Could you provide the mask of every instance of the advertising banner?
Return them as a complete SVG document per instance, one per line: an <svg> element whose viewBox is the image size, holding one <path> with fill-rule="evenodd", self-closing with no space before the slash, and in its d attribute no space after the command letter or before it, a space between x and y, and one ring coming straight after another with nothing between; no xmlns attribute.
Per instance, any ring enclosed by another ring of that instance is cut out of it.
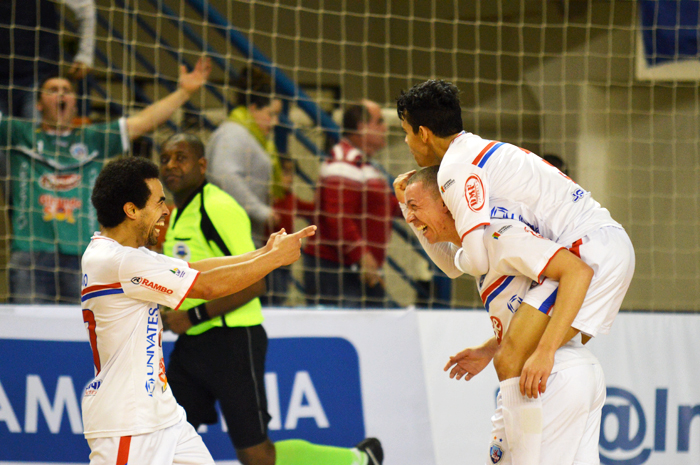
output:
<svg viewBox="0 0 700 465"><path fill-rule="evenodd" d="M267 310L265 326L270 337L265 379L270 415L270 436L273 441L297 438L320 444L351 447L368 436L380 437L388 459L385 463L434 463L427 403L415 312L368 312ZM0 463L88 463L89 448L83 436L80 410L81 396L93 375L93 362L80 310L76 307L6 307L0 308L0 404ZM199 430L217 463L234 463L235 453L222 420ZM163 346L166 358L172 349L175 335L165 332Z"/></svg>
<svg viewBox="0 0 700 465"><path fill-rule="evenodd" d="M363 311L266 309L264 324L270 338L265 382L271 416L270 435L273 440L299 438L318 443L350 447L366 436L379 436L385 448L385 465L449 465L457 463L487 464L491 415L494 411L498 382L491 364L470 382L451 380L443 369L449 357L467 347L480 344L492 335L491 324L485 311ZM600 361L606 375L607 399L602 415L600 454L603 465L664 465L670 463L700 463L700 376L698 368L700 314L643 313L621 313L610 334L593 339L588 345ZM92 357L79 309L71 307L0 307L0 464L87 464L89 451L81 432L80 399L86 385L93 376ZM199 431L219 464L236 464L224 421ZM164 351L171 351L175 336L165 332Z"/></svg>

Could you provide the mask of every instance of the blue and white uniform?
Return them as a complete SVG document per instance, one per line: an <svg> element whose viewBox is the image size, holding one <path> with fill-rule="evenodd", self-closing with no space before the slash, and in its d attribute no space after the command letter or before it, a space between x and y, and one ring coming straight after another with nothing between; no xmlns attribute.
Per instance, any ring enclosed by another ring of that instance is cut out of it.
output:
<svg viewBox="0 0 700 465"><path fill-rule="evenodd" d="M470 133L462 132L450 145L441 162L438 174L438 181L443 200L454 217L457 231L463 241L466 235L478 228L490 224L494 218L514 219L526 224L535 232L563 246L569 248L594 269L595 273L583 306L572 326L588 335L607 334L617 314L634 272L634 250L626 232L590 194L557 169L533 153L510 144L487 140ZM469 250L463 250L469 256Z"/></svg>
<svg viewBox="0 0 700 465"><path fill-rule="evenodd" d="M93 354L95 377L88 385L82 402L84 433L91 448L91 465L136 463L171 464L178 454L195 455L203 459L196 463L214 463L209 453L194 429L187 423L184 411L177 403L167 382L162 351L162 323L159 309L160 305L177 308L188 294L199 274L184 261L157 254L145 248L126 247L113 240L97 234L93 237L82 258L82 312Z"/></svg>
<svg viewBox="0 0 700 465"><path fill-rule="evenodd" d="M540 465L580 464L591 465L598 464L598 442L602 409L605 399L605 385L603 371L596 357L582 345L578 336L556 351L553 368L547 383L547 390L542 396L542 443L540 453ZM489 272L477 280L478 290L491 319L495 335L499 343L509 326L512 317L523 301L545 313L550 313L555 299L558 283L542 276L544 270L551 260L563 247L542 237L524 224L513 220L493 220L485 230L484 243L489 256ZM492 418L492 427L487 464L511 465L511 460L502 403L503 399L499 392L496 412Z"/></svg>

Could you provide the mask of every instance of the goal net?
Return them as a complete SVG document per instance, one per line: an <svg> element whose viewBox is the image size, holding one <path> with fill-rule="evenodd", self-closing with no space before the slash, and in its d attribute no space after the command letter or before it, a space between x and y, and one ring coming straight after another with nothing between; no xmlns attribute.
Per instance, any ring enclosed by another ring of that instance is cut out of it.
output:
<svg viewBox="0 0 700 465"><path fill-rule="evenodd" d="M179 64L191 66L202 53L213 57L214 67L209 86L152 135L154 161L158 144L177 128L195 130L206 140L235 104L235 81L244 67L255 66L270 74L273 91L285 101L280 126L287 130L277 137L279 149L299 166L291 188L299 199L313 201L322 153L331 147L344 110L366 98L378 103L388 128L387 145L372 159L390 178L417 167L405 144L394 102L399 92L427 79L442 78L460 87L465 129L485 138L510 142L543 156L559 157L567 173L598 200L627 230L636 248L636 273L622 309L700 311L700 246L698 238L700 154L700 117L697 2L615 1L512 1L456 0L452 1L244 0L97 0L95 61L82 108L92 122L113 121L167 95L176 85ZM379 306L481 307L472 278L446 279L426 260L399 216L391 236L381 277L387 292ZM9 218L30 212L20 208L13 186L20 182L10 168L5 175L1 296L5 301L16 297L7 285L17 251L33 252L40 239L32 229L20 249ZM59 64L64 72L70 67L79 42L81 20L60 2L29 1L49 4L56 10ZM288 292L277 295L285 305L304 305L304 263L293 265ZM11 80L5 72L0 87L3 99L21 87L33 92L35 84ZM0 21L2 38L27 26L13 23L13 14ZM62 274L58 263L47 266L32 260L27 267ZM24 160L6 143L6 167ZM66 216L54 210L50 226L57 229ZM12 48L0 58L11 64L20 58ZM76 220L88 227L86 208ZM44 58L37 56L33 70L36 75ZM28 196L39 180L26 183ZM303 218L295 219L296 228L307 223Z"/></svg>

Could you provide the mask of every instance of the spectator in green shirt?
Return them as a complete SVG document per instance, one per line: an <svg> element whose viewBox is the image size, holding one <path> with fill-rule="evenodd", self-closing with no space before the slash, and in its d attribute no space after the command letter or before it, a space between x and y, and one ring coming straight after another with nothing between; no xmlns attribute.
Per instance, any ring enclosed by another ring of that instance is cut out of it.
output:
<svg viewBox="0 0 700 465"><path fill-rule="evenodd" d="M116 122L75 127L71 124L77 112L75 92L70 81L61 77L51 77L42 82L37 108L42 113L42 120L38 129L30 122L7 118L0 112L0 149L7 152L10 170L9 201L12 224L10 271L10 299L16 303L78 303L80 298L80 257L91 236L99 227L90 199L93 184L106 159L127 152L130 141L154 129L167 120L179 108L206 82L211 69L209 59L201 59L190 73L182 66L177 90L132 116L119 118Z"/></svg>

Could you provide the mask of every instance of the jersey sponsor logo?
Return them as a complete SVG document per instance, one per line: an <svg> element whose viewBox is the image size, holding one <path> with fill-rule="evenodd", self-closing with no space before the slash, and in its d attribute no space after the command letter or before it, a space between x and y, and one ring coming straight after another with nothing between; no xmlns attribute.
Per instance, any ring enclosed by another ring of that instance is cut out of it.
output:
<svg viewBox="0 0 700 465"><path fill-rule="evenodd" d="M492 463L495 464L499 463L502 459L504 454L504 450L503 449L499 444L493 443L490 445L489 456L490 458Z"/></svg>
<svg viewBox="0 0 700 465"><path fill-rule="evenodd" d="M441 186L441 192L444 194L446 190L450 188L455 182L454 179L449 179L445 184Z"/></svg>
<svg viewBox="0 0 700 465"><path fill-rule="evenodd" d="M149 308L147 316L146 337L146 377L145 388L149 396L152 398L156 383L155 361L160 354L159 321L159 311L158 306ZM161 364L162 362L162 357L159 357Z"/></svg>
<svg viewBox="0 0 700 465"><path fill-rule="evenodd" d="M75 159L79 161L83 161L87 159L98 155L98 151L96 149L91 153L88 152L88 148L86 144L82 143L77 143L70 146L69 151L70 155Z"/></svg>
<svg viewBox="0 0 700 465"><path fill-rule="evenodd" d="M49 173L42 175L39 179L39 184L43 189L57 191L67 191L79 186L82 178L81 174L56 174Z"/></svg>
<svg viewBox="0 0 700 465"><path fill-rule="evenodd" d="M485 193L482 181L479 176L474 174L468 177L465 183L465 196L469 209L475 212L481 211L485 203Z"/></svg>
<svg viewBox="0 0 700 465"><path fill-rule="evenodd" d="M164 358L161 357L161 359L159 363L159 373L158 377L162 384L162 392L164 393L167 389L168 384L165 367Z"/></svg>
<svg viewBox="0 0 700 465"><path fill-rule="evenodd" d="M191 256L190 248L183 242L177 242L173 247L173 256L181 259L188 262Z"/></svg>
<svg viewBox="0 0 700 465"><path fill-rule="evenodd" d="M508 225L501 228L491 236L497 240L504 232L513 227L511 226L513 225Z"/></svg>
<svg viewBox="0 0 700 465"><path fill-rule="evenodd" d="M494 333L497 339L498 344L500 344L502 340L503 332L503 325L500 319L499 318L494 316L490 316Z"/></svg>
<svg viewBox="0 0 700 465"><path fill-rule="evenodd" d="M528 232L534 236L541 239L544 239L543 236L536 232L534 230L527 226L525 226L524 229L527 233Z"/></svg>
<svg viewBox="0 0 700 465"><path fill-rule="evenodd" d="M47 194L39 196L39 202L43 209L43 220L47 222L52 220L63 221L72 224L76 222L74 211L78 209L82 206L82 200L75 198L60 198Z"/></svg>
<svg viewBox="0 0 700 465"><path fill-rule="evenodd" d="M85 392L85 396L93 396L98 392L96 391L100 388L102 381L100 380L96 380L94 381L89 383L86 387Z"/></svg>
<svg viewBox="0 0 700 465"><path fill-rule="evenodd" d="M173 268L175 269L171 269L170 272L181 278L184 277L186 272L177 268Z"/></svg>
<svg viewBox="0 0 700 465"><path fill-rule="evenodd" d="M512 225L508 225L499 229L498 232L500 234L502 234L509 229L512 228Z"/></svg>
<svg viewBox="0 0 700 465"><path fill-rule="evenodd" d="M159 292L164 293L169 295L173 293L173 290L166 287L158 284L151 281L146 278L138 277L132 277L131 282L132 284L147 288L152 289Z"/></svg>
<svg viewBox="0 0 700 465"><path fill-rule="evenodd" d="M509 300L507 304L508 309L513 313L518 309L520 304L522 303L522 299L519 295L515 294Z"/></svg>
<svg viewBox="0 0 700 465"><path fill-rule="evenodd" d="M583 198L586 192L582 189L578 188L575 192L572 193L573 199L574 204Z"/></svg>

